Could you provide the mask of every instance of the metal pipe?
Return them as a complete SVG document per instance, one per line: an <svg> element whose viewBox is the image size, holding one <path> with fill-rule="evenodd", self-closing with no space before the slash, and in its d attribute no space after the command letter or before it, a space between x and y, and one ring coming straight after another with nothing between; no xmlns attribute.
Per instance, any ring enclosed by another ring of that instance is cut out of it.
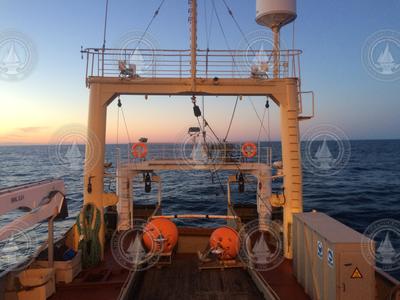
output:
<svg viewBox="0 0 400 300"><path fill-rule="evenodd" d="M278 78L279 76L279 69L280 59L279 55L280 47L280 28L278 27L274 27L272 28L274 40L274 78Z"/></svg>
<svg viewBox="0 0 400 300"><path fill-rule="evenodd" d="M48 266L49 268L53 268L54 266L54 219L56 218L57 214L56 212L49 220L48 223Z"/></svg>

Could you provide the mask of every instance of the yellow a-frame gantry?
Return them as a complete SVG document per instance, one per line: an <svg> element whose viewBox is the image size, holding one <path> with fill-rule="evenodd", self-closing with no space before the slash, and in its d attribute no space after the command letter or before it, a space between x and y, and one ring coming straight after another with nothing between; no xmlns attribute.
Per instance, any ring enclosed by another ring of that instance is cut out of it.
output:
<svg viewBox="0 0 400 300"><path fill-rule="evenodd" d="M104 189L104 161L105 157L107 108L119 95L186 95L190 96L195 95L222 96L234 95L249 96L269 96L280 108L281 135L284 191L285 197L283 226L284 232L284 254L286 258L292 258L291 231L293 214L302 212L302 177L299 132L299 92L298 78L267 79L253 78L219 78L206 79L198 78L194 79L190 78L131 78L127 79L101 76L92 76L87 79L90 90L90 98L88 124L88 141L86 147L86 152L84 178L84 204L93 203L100 210L102 217L104 208L118 200L115 195L105 194ZM100 243L104 246L105 229L103 221L100 232ZM90 182L91 189L87 188Z"/></svg>

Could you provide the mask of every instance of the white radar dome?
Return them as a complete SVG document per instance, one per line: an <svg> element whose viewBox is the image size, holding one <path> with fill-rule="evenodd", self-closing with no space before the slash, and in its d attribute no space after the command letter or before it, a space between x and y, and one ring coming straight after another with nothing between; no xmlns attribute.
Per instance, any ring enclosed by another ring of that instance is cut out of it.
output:
<svg viewBox="0 0 400 300"><path fill-rule="evenodd" d="M266 26L270 28L277 27L279 28L295 20L297 16L296 7L296 0L256 0L256 22L260 25Z"/></svg>

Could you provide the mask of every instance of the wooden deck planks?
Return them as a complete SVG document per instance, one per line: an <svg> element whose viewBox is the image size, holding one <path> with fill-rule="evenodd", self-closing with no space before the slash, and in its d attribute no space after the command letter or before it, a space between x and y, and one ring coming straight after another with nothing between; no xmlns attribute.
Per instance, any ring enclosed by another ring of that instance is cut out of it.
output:
<svg viewBox="0 0 400 300"><path fill-rule="evenodd" d="M173 264L162 268L162 269L153 268L145 272L142 283L136 291L132 291L131 299L143 300L170 299L232 300L251 300L263 299L247 272L242 268L220 270L216 269L212 270L199 270L197 264L197 257L194 255L185 255L181 254L174 257Z"/></svg>

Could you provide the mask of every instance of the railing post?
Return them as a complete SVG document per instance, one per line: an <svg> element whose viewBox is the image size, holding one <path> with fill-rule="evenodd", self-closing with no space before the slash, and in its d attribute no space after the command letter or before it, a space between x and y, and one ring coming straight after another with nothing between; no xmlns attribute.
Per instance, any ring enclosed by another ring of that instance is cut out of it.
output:
<svg viewBox="0 0 400 300"><path fill-rule="evenodd" d="M103 47L102 52L102 77L104 77L104 69L105 61L104 63L105 55L105 50Z"/></svg>
<svg viewBox="0 0 400 300"><path fill-rule="evenodd" d="M94 63L95 59L95 56L94 58L95 54L93 52L92 57L92 61L91 66L92 64L91 69L91 76L95 75L94 74L94 65L95 61Z"/></svg>
<svg viewBox="0 0 400 300"><path fill-rule="evenodd" d="M179 56L179 75L181 79L182 77L182 54L180 51Z"/></svg>

